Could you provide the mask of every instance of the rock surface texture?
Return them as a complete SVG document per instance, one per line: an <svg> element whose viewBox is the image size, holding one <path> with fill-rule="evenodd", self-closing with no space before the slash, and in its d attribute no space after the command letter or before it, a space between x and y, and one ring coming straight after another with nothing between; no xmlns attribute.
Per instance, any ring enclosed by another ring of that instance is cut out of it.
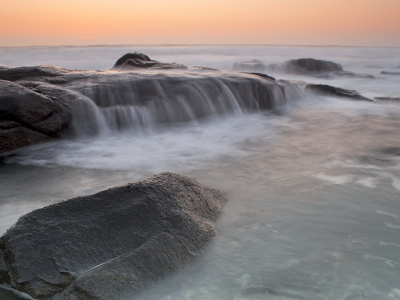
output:
<svg viewBox="0 0 400 300"><path fill-rule="evenodd" d="M68 108L55 99L40 94L11 81L0 80L0 153L10 151L14 149L35 143L45 141L53 137L59 136L66 127L71 118Z"/></svg>
<svg viewBox="0 0 400 300"><path fill-rule="evenodd" d="M330 61L313 59L314 58L302 58L300 59L295 59L288 61L280 66L281 70L286 73L293 74L306 75L310 73L322 73L338 71L343 71L342 65Z"/></svg>
<svg viewBox="0 0 400 300"><path fill-rule="evenodd" d="M140 68L143 69L187 69L186 66L174 63L163 63L158 61L152 60L146 55L141 53L136 52L132 53L128 53L123 56L119 59L117 61L111 70L120 71L128 71Z"/></svg>
<svg viewBox="0 0 400 300"><path fill-rule="evenodd" d="M4 259L3 254L3 252L0 248L0 284L4 284L4 283L8 282L8 274Z"/></svg>
<svg viewBox="0 0 400 300"><path fill-rule="evenodd" d="M173 173L161 173L142 181L111 189L89 196L76 198L60 202L31 212L23 216L2 236L0 246L3 251L11 286L38 299L70 300L105 299L118 299L129 296L163 276L181 267L195 257L216 233L214 222L221 212L225 199L219 191L206 187L189 178Z"/></svg>
<svg viewBox="0 0 400 300"><path fill-rule="evenodd" d="M363 96L358 93L358 92L354 90L350 90L332 86L320 84L308 84L304 87L306 91L310 91L317 94L332 96L339 97L351 98L351 99L356 100L375 101L371 99Z"/></svg>
<svg viewBox="0 0 400 300"><path fill-rule="evenodd" d="M0 154L29 145L68 135L82 137L128 129L134 129L170 122L186 122L214 115L251 110L266 110L285 104L285 92L286 86L282 86L267 75L251 74L224 73L214 69L198 67L187 67L173 63L163 63L152 60L143 53L127 53L117 61L112 71L87 71L71 70L49 66L25 67L0 67Z"/></svg>

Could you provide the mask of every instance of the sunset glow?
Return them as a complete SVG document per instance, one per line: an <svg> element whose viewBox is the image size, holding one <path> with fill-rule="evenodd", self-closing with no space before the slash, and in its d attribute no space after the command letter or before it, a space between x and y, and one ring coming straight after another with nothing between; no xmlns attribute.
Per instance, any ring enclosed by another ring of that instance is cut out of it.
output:
<svg viewBox="0 0 400 300"><path fill-rule="evenodd" d="M247 0L191 1L175 0L167 1L159 0L137 1L120 0L108 1L102 0L70 1L30 0L15 0L2 3L1 8L2 16L0 20L0 46L86 44L133 44L150 43L154 44L193 43L272 44L370 45L400 46L400 1L396 0L328 0L324 1L316 0Z"/></svg>

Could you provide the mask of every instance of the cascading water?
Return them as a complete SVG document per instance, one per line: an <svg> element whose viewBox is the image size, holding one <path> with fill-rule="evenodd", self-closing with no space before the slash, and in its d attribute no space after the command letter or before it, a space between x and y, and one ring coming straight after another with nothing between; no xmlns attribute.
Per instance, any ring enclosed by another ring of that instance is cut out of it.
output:
<svg viewBox="0 0 400 300"><path fill-rule="evenodd" d="M180 73L166 72L162 74L140 73L105 74L94 81L85 81L71 84L69 88L80 94L81 101L75 101L72 105L73 120L71 126L72 135L79 137L123 130L139 130L145 128L150 128L167 123L195 121L207 117L223 115L240 115L244 113L269 109L284 105L288 97L286 91L289 91L289 98L295 97L293 94L297 87L287 82L281 85L274 81L247 74L222 74L218 72L212 73Z"/></svg>

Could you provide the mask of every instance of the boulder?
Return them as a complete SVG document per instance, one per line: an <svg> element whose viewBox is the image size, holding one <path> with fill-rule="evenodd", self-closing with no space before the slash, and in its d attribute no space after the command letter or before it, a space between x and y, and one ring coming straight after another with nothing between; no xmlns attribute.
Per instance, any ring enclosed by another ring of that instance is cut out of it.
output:
<svg viewBox="0 0 400 300"><path fill-rule="evenodd" d="M128 53L123 56L119 59L117 61L111 70L120 71L131 71L137 69L187 69L186 66L174 63L164 63L157 61L152 60L146 55L142 53L135 52L133 53Z"/></svg>
<svg viewBox="0 0 400 300"><path fill-rule="evenodd" d="M55 98L51 98L13 82L4 80L0 80L0 125L0 148L0 152L10 151L20 147L43 141L53 137L59 137L66 127L71 118L71 114L66 103L61 103Z"/></svg>
<svg viewBox="0 0 400 300"><path fill-rule="evenodd" d="M214 223L221 212L225 199L222 193L202 185L191 179L174 173L161 173L142 181L106 190L90 196L80 197L59 202L24 215L1 237L0 247L4 252L4 259L7 267L10 284L14 289L25 292L38 299L68 300L89 299L119 299L133 294L160 278L180 268L199 254L204 246L215 236L216 231Z"/></svg>
<svg viewBox="0 0 400 300"><path fill-rule="evenodd" d="M313 59L314 58L302 58L300 59L294 59L286 62L278 68L285 73L292 74L306 75L311 74L331 72L338 71L343 71L342 65L330 61Z"/></svg>
<svg viewBox="0 0 400 300"><path fill-rule="evenodd" d="M330 72L317 75L316 76L317 78L328 79L333 79L338 77L353 78L370 79L374 79L376 78L372 75L356 73L348 71L333 71L335 72Z"/></svg>
<svg viewBox="0 0 400 300"><path fill-rule="evenodd" d="M264 72L266 68L266 65L261 61L254 59L252 61L242 62L238 62L234 63L233 68L233 70L239 71L254 72Z"/></svg>
<svg viewBox="0 0 400 300"><path fill-rule="evenodd" d="M314 93L323 95L341 97L350 98L354 100L358 100L375 101L361 95L356 91L354 90L350 90L332 86L320 84L308 84L304 87L306 91L310 91Z"/></svg>

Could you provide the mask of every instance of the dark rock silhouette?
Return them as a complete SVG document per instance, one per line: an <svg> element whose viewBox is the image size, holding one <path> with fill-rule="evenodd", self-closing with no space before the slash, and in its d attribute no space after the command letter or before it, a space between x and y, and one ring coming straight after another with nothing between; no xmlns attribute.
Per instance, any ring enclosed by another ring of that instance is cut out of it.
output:
<svg viewBox="0 0 400 300"><path fill-rule="evenodd" d="M386 97L382 96L384 97L374 97L375 100L388 101L400 101L400 97Z"/></svg>
<svg viewBox="0 0 400 300"><path fill-rule="evenodd" d="M307 75L311 73L322 73L338 71L344 71L341 65L330 61L313 59L314 58L302 58L300 59L294 59L286 62L279 67L284 73L292 74Z"/></svg>
<svg viewBox="0 0 400 300"><path fill-rule="evenodd" d="M393 72L385 71L381 71L381 74L386 75L400 75L400 72Z"/></svg>
<svg viewBox="0 0 400 300"><path fill-rule="evenodd" d="M354 100L355 100L375 101L361 95L357 92L354 90L350 90L332 86L320 84L308 84L305 86L305 90L308 91L318 94L332 96L350 98Z"/></svg>
<svg viewBox="0 0 400 300"><path fill-rule="evenodd" d="M117 61L111 70L120 71L131 71L139 68L142 69L187 69L186 66L174 63L164 63L157 61L152 60L146 55L142 53L135 52L133 53L128 53L123 56L119 59Z"/></svg>
<svg viewBox="0 0 400 300"><path fill-rule="evenodd" d="M66 200L31 212L21 217L1 238L0 247L3 251L11 286L38 299L48 298L56 300L94 299L105 300L126 297L147 286L156 280L178 269L198 255L202 249L216 234L214 223L221 212L225 199L222 193L202 185L191 179L174 173L161 173L139 182L109 189L93 195Z"/></svg>

